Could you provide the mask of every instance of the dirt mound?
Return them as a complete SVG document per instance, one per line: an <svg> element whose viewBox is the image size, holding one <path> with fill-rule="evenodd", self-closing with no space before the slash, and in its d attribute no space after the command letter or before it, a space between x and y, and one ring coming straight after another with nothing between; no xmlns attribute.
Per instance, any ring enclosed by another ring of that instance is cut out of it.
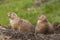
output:
<svg viewBox="0 0 60 40"><path fill-rule="evenodd" d="M35 35L34 33L27 33L16 31L11 31L13 30L5 27L0 26L0 40L60 40L60 34L51 34L47 35L39 34ZM56 24L53 25L56 26L57 28L58 24L57 23L57 27ZM59 23L59 25L60 25L60 24ZM55 30L56 30L56 29L55 28Z"/></svg>

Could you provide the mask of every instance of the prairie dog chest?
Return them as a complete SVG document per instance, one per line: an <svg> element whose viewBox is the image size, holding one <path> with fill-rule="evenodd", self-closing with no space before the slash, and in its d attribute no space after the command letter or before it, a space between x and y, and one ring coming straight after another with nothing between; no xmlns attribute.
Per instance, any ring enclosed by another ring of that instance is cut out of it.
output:
<svg viewBox="0 0 60 40"><path fill-rule="evenodd" d="M38 20L37 25L38 28L42 28L46 26L47 26L48 23L46 22L44 22L40 20Z"/></svg>
<svg viewBox="0 0 60 40"><path fill-rule="evenodd" d="M41 22L43 21L39 20L38 19L37 24L41 24L39 23L43 24Z"/></svg>
<svg viewBox="0 0 60 40"><path fill-rule="evenodd" d="M10 24L11 26L16 25L17 25L18 21L17 23L17 20L10 20Z"/></svg>
<svg viewBox="0 0 60 40"><path fill-rule="evenodd" d="M40 21L39 19L37 23L40 23Z"/></svg>

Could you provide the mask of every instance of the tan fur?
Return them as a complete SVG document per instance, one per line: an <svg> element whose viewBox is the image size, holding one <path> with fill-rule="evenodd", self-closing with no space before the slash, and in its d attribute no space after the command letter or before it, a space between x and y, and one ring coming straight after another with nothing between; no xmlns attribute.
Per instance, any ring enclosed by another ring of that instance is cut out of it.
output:
<svg viewBox="0 0 60 40"><path fill-rule="evenodd" d="M39 15L37 23L35 30L36 33L45 34L49 34L54 33L53 30L54 30L52 24L47 20L46 16L42 15Z"/></svg>
<svg viewBox="0 0 60 40"><path fill-rule="evenodd" d="M28 21L20 18L15 14L17 13L12 12L10 13L8 13L9 21L10 19L10 24L12 29L21 31L26 32L34 32L34 26Z"/></svg>

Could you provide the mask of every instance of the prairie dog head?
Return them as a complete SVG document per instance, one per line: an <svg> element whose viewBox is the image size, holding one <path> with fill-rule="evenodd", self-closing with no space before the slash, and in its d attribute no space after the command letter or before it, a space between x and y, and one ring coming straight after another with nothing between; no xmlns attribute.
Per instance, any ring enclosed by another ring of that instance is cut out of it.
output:
<svg viewBox="0 0 60 40"><path fill-rule="evenodd" d="M41 22L47 22L47 19L45 15L39 15L38 17L38 21Z"/></svg>
<svg viewBox="0 0 60 40"><path fill-rule="evenodd" d="M16 13L12 12L9 12L8 15L9 18L12 19L16 18L17 17Z"/></svg>

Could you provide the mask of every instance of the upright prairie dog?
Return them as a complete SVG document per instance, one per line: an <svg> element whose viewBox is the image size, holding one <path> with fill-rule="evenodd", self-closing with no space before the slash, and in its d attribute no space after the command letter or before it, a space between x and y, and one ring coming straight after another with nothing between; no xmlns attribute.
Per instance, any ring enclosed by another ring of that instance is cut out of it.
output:
<svg viewBox="0 0 60 40"><path fill-rule="evenodd" d="M8 12L8 16L10 21L11 28L14 30L18 30L24 32L34 32L34 26L27 20L22 19L17 16L16 13L12 12L10 12L9 14Z"/></svg>
<svg viewBox="0 0 60 40"><path fill-rule="evenodd" d="M52 24L50 23L49 22L46 17L45 15L39 15L38 18L37 24L35 30L36 33L41 34L50 34L54 33L54 30Z"/></svg>

